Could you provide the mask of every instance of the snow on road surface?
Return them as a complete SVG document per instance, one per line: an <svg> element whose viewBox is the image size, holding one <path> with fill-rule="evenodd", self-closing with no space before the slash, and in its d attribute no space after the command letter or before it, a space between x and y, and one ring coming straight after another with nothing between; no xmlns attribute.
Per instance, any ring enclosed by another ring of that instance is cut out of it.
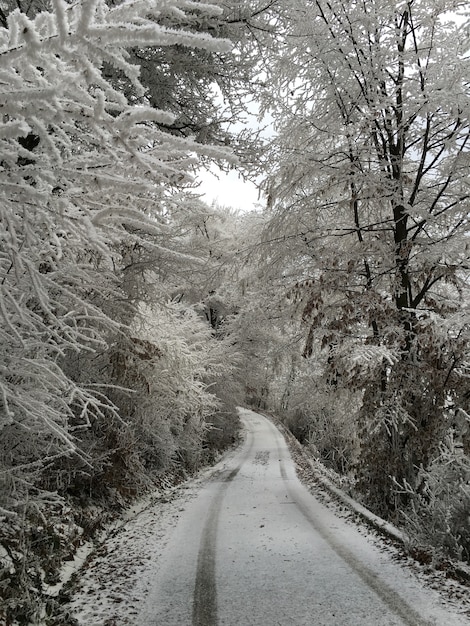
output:
<svg viewBox="0 0 470 626"><path fill-rule="evenodd" d="M246 409L240 409L246 435L244 444L196 481L189 482L184 493L168 504L165 518L158 515L158 506L151 507L133 519L108 548L108 555L100 555L83 577L81 592L74 597L71 607L81 624L88 626L277 626L298 625L321 626L419 626L423 625L449 626L470 624L468 615L456 605L445 604L437 591L425 587L413 573L392 559L386 551L378 549L356 525L337 516L314 497L297 479L294 465L283 437L274 425L264 417Z"/></svg>

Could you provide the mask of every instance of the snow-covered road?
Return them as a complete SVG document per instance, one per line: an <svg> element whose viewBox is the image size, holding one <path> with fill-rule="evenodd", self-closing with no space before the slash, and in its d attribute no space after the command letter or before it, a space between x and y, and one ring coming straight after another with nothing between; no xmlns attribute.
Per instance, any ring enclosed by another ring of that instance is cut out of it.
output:
<svg viewBox="0 0 470 626"><path fill-rule="evenodd" d="M370 543L353 525L337 517L313 497L296 477L294 465L283 437L271 422L253 411L242 410L241 414L247 435L244 443L233 457L220 467L189 505L180 519L158 563L147 601L136 622L139 626L213 626L336 625L387 626L432 624L449 626L468 622L440 606L438 595L431 590L425 590L418 580Z"/></svg>
<svg viewBox="0 0 470 626"><path fill-rule="evenodd" d="M240 409L245 431L244 444L226 455L219 464L180 486L136 505L111 531L108 537L90 557L79 574L68 609L81 626L292 626L371 626L416 625L457 626L470 625L467 588L446 579L444 573L435 573L436 578L398 560L398 551L374 535L331 501L327 508L297 480L294 465L283 436L268 419L249 410ZM313 489L324 501L329 496L317 486Z"/></svg>

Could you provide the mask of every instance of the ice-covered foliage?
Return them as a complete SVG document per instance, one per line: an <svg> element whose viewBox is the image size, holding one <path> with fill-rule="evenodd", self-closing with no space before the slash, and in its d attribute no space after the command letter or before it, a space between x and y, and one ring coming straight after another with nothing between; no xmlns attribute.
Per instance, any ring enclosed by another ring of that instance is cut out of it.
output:
<svg viewBox="0 0 470 626"><path fill-rule="evenodd" d="M402 513L407 531L411 539L414 550L424 558L434 559L438 562L450 558L470 562L470 461L460 441L454 439L454 433L451 429L439 447L439 453L433 460L427 469L421 468L419 475L418 489L408 484L396 485L397 490L409 497L409 505Z"/></svg>
<svg viewBox="0 0 470 626"><path fill-rule="evenodd" d="M187 178L194 144L165 134L154 123L172 120L172 115L147 107L135 65L128 64L126 47L176 44L206 48L226 48L226 42L157 25L151 18L152 9L144 3L127 2L112 8L101 2L66 3L56 1L51 12L40 12L33 21L17 10L8 16L8 28L0 32L1 95L3 112L1 177L2 269L1 293L2 339L2 439L19 438L22 443L21 466L36 462L34 448L42 444L47 448L39 453L42 462L75 447L67 422L73 419L74 429L88 425L90 414L104 410L103 402L93 388L77 388L62 372L60 362L68 352L105 349L108 333L116 334L120 320L111 309L111 302L123 297L121 287L113 274L113 245L132 245L140 233L152 234L156 239L165 237L165 227L158 218L168 187ZM132 83L139 98L130 103L105 73L108 65ZM28 451L29 434L35 443Z"/></svg>
<svg viewBox="0 0 470 626"><path fill-rule="evenodd" d="M362 392L351 393L348 389L335 388L325 383L318 368L314 368L309 361L299 361L295 371L291 371L288 392L288 399L284 396L284 404L280 412L285 423L298 440L308 448L314 457L341 476L351 479L353 474L353 467L357 460L359 451L358 422L358 414L362 399Z"/></svg>
<svg viewBox="0 0 470 626"><path fill-rule="evenodd" d="M155 108L140 80L139 69L128 51L171 47L215 53L228 52L231 43L180 25L221 16L221 9L204 3L127 1L114 4L99 0L72 2L53 0L49 6L36 5L27 13L18 8L0 15L0 195L0 511L8 564L1 574L5 605L10 616L31 617L35 602L21 600L21 593L32 584L39 592L41 581L31 582L38 564L20 548L35 540L27 529L37 515L45 526L64 496L80 498L94 485L102 498L113 489L125 496L137 493L140 487L129 483L147 463L161 469L180 456L194 468L205 436L205 418L217 409L217 401L206 386L218 377L216 361L227 359L192 312L161 309L171 290L160 285L168 276L168 270L190 265L194 258L172 227L171 208L186 197L175 193L190 182L198 155L229 159L228 149L206 145L165 131L176 119L172 111ZM161 304L144 315L156 317L151 338L137 325L143 314L138 303L152 299ZM147 270L151 266L160 283L158 289L149 288ZM123 485L113 483L113 466L122 470ZM166 25L161 12L175 16L172 25ZM177 77L178 67L165 70ZM220 372L229 372L230 358Z"/></svg>
<svg viewBox="0 0 470 626"><path fill-rule="evenodd" d="M203 443L208 428L207 423L220 409L220 401L212 391L212 386L220 380L226 381L234 371L235 363L227 355L235 356L227 342L213 339L211 328L195 311L185 305L170 302L166 304L142 307L132 326L132 336L118 342L111 348L111 357L114 369L113 378L122 385L133 390L136 395L126 393L127 401L124 405L123 418L130 423L138 441L137 445L142 462L158 471L167 468L174 462L184 470L197 468L204 456Z"/></svg>

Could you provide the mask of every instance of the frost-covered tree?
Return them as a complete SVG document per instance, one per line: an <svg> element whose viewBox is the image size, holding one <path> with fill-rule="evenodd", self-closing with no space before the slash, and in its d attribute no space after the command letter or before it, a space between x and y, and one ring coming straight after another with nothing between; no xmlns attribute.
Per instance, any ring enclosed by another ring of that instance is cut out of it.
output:
<svg viewBox="0 0 470 626"><path fill-rule="evenodd" d="M272 203L272 220L267 239L275 242L275 249L269 251L269 262L291 283L290 302L305 326L304 356L314 355L314 346L322 345L325 376L331 386L364 390L361 463L357 468L363 490L377 511L384 514L407 501L407 495L397 493L393 479L418 487L418 467L430 463L447 431L454 429L458 438L466 438L466 430L456 426L467 411L465 396L468 377L468 149L469 145L468 28L454 17L462 3L451 1L434 5L418 0L397 3L383 2L317 2L284 4L275 16L281 33L267 67L265 101L272 109L279 135L269 156L277 164L267 183Z"/></svg>
<svg viewBox="0 0 470 626"><path fill-rule="evenodd" d="M154 392L155 373L148 372L151 363L158 372L173 362L174 385L181 383L184 393L175 392L174 454L196 455L204 432L204 419L218 403L205 387L217 377L215 363L220 353L210 347L212 338L195 323L180 324L181 313L174 312L161 328L173 327L175 338L171 351L168 347L168 331L148 339L138 322L143 315L142 302L152 299L162 306L168 301L169 289L158 286L152 293L147 278L166 280L169 267L178 268L195 260L172 229L171 208L187 200L181 190L191 182L198 155L227 158L227 150L201 145L192 138L176 136L163 128L174 123L174 113L153 107L128 51L150 47L176 47L218 53L229 50L231 43L172 24L171 28L159 22L162 5L131 1L113 5L99 0L70 3L57 0L29 14L18 9L0 13L0 103L2 114L0 129L0 339L0 510L2 518L2 591L8 616L32 615L34 592L29 601L13 597L31 586L35 569L33 552L28 553L32 539L52 558L47 546L55 541L53 516L63 514L62 494L83 497L83 487L102 477L101 488L122 460L128 443L130 464L145 465L148 447L140 457L139 433L152 431L145 421L157 403L169 402L162 387ZM190 14L209 17L222 14L217 7L174 0L163 7L185 21ZM139 415L126 399L132 375L142 402ZM144 403L150 399L156 404L145 414ZM124 359L126 372L116 371ZM212 365L202 366L203 354ZM43 563L47 578L52 570ZM190 429L184 420L195 419ZM41 589L39 577L32 586ZM180 326L187 330L178 338ZM129 347L123 357L121 346Z"/></svg>
<svg viewBox="0 0 470 626"><path fill-rule="evenodd" d="M66 351L98 349L126 316L124 310L119 316L111 309L123 288L113 273L113 249L118 245L124 258L126 248L136 245L140 233L152 234L156 249L167 234L161 215L168 187L186 179L194 144L159 131L156 122L171 121L171 114L148 107L136 67L127 62L125 50L132 45L181 44L209 49L224 47L228 44L182 31L165 29L146 17L152 9L137 3L125 3L113 8L94 2L67 5L57 1L52 12L42 12L32 21L19 11L11 13L1 35L2 93L3 105L1 184L2 194L2 315L5 353L2 392L3 428L45 433L51 457L64 445L72 450L75 446L67 431L67 414L85 425L92 405L99 411L99 396L92 389L74 389L60 371L59 361ZM133 84L140 101L131 103L104 77L104 64L111 64ZM50 395L58 397L50 403Z"/></svg>

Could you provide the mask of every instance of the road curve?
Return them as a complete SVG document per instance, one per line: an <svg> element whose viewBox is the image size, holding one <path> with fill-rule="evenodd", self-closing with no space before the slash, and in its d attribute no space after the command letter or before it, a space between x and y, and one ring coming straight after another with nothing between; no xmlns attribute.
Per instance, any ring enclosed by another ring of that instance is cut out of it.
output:
<svg viewBox="0 0 470 626"><path fill-rule="evenodd" d="M371 545L355 526L337 517L310 494L299 481L284 438L268 419L249 410L240 409L246 436L243 445L216 467L184 511L156 568L152 592L135 626L279 626L296 625L323 626L396 626L455 625L464 623L440 607L437 594L420 586L419 582L381 551Z"/></svg>

